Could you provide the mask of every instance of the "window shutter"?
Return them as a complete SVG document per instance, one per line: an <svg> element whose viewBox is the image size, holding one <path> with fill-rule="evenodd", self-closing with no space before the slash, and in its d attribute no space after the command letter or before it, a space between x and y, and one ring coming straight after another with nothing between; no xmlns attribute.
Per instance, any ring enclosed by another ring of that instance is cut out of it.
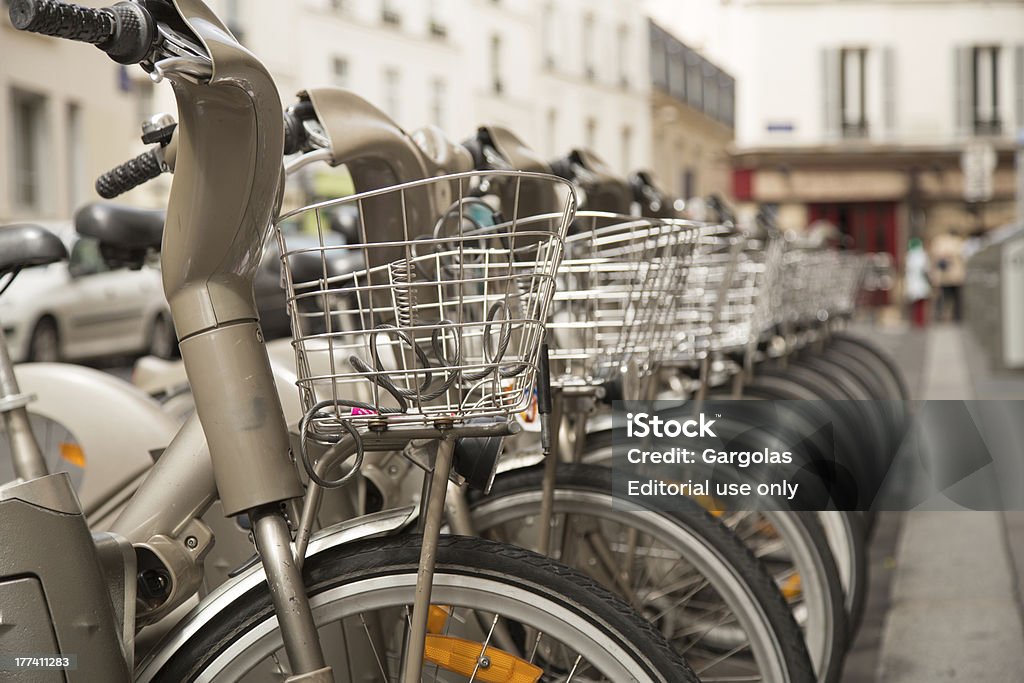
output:
<svg viewBox="0 0 1024 683"><path fill-rule="evenodd" d="M1014 63L1014 73L1015 93L1011 94L1015 99L1015 112L1016 126L1018 130L1024 130L1024 45L1018 45L1014 51L1015 56Z"/></svg>
<svg viewBox="0 0 1024 683"><path fill-rule="evenodd" d="M822 86L821 91L824 95L823 102L824 109L823 116L825 137L831 139L840 137L840 94L839 90L841 81L839 72L840 66L839 50L834 48L823 48L821 61L822 65Z"/></svg>
<svg viewBox="0 0 1024 683"><path fill-rule="evenodd" d="M973 82L970 63L971 53L969 47L954 47L954 89L955 127L957 135L964 136L970 135L972 126L971 110L973 105L972 100Z"/></svg>
<svg viewBox="0 0 1024 683"><path fill-rule="evenodd" d="M896 121L897 93L895 56L895 48L887 46L882 49L882 69L883 129L887 137L894 135L897 123Z"/></svg>

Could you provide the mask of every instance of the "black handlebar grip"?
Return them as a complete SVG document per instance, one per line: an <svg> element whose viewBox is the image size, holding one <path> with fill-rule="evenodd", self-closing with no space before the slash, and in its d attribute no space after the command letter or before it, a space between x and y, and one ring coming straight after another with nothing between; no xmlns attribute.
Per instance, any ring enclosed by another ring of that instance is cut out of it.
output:
<svg viewBox="0 0 1024 683"><path fill-rule="evenodd" d="M114 36L108 43L99 45L114 61L123 64L138 64L148 55L157 36L156 24L151 14L142 5L126 1L120 2L107 9L116 18L116 27Z"/></svg>
<svg viewBox="0 0 1024 683"><path fill-rule="evenodd" d="M154 151L148 151L116 167L98 178L95 185L98 194L105 199L112 199L160 175L162 171L162 164Z"/></svg>
<svg viewBox="0 0 1024 683"><path fill-rule="evenodd" d="M50 0L11 0L9 12L12 24L16 29L31 32L99 45L110 41L115 35L118 24L113 13L106 9L97 9Z"/></svg>

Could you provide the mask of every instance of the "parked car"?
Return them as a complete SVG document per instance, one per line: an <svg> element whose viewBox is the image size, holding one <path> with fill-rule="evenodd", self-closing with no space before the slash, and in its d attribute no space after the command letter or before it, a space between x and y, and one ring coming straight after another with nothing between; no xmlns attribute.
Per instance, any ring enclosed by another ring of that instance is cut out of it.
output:
<svg viewBox="0 0 1024 683"><path fill-rule="evenodd" d="M77 235L70 223L46 223L45 226L60 236L68 247L70 261L24 270L0 299L0 317L14 361L43 361L78 360L114 355L148 353L165 358L176 356L177 344L168 308L164 298L159 268L146 264L139 268L113 267L100 251L98 240Z"/></svg>
<svg viewBox="0 0 1024 683"><path fill-rule="evenodd" d="M322 212L329 223L330 230L324 231L322 238L295 221L284 228L289 234L289 249L304 253L293 254L290 259L291 267L300 271L295 279L302 282L325 274L328 278L345 274L362 266L361 256L358 250L329 249L325 252L319 251L318 247L335 247L348 244L357 244L359 240L358 216L353 207L344 206ZM271 238L265 248L254 283L254 292L263 334L267 340L290 337L292 333L290 319L286 303L286 295L282 287L280 247L277 239ZM311 313L317 309L317 301L306 298L302 304L307 313Z"/></svg>

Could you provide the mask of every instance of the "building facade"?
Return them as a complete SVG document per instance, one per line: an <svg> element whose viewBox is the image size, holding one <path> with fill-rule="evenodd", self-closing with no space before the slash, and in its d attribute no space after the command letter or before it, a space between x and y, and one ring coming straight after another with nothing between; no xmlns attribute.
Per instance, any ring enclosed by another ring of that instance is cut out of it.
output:
<svg viewBox="0 0 1024 683"><path fill-rule="evenodd" d="M731 146L734 138L735 94L736 82L730 75L656 23L650 20L648 29L650 49L652 134L653 138L652 167L666 192L681 198L702 197L713 194L724 196L731 194Z"/></svg>
<svg viewBox="0 0 1024 683"><path fill-rule="evenodd" d="M890 251L899 262L910 236L929 238L951 229L963 233L1001 225L1013 219L1015 131L1024 128L1024 1L1000 0L985 3L931 0L850 0L842 3L815 0L649 1L649 10L678 34L721 63L737 78L736 143L734 158L734 196L750 204L777 204L785 227L800 228L820 218L834 222L862 248ZM967 202L961 159L966 148L980 145L991 168L991 192Z"/></svg>
<svg viewBox="0 0 1024 683"><path fill-rule="evenodd" d="M576 147L590 147L621 173L651 166L651 129L647 21L642 5L628 0L289 0L208 0L238 38L264 61L277 81L285 107L304 86L335 85L352 89L386 111L408 131L429 124L440 126L453 140L465 139L482 123L506 125L545 156L556 158ZM91 184L100 173L142 151L139 123L154 112L175 111L169 84L152 85L138 68L121 69L91 47L14 31L4 13L0 25L0 115L2 174L0 220L69 217L76 205L95 199ZM170 178L162 178L124 196L123 201L159 207L164 201Z"/></svg>
<svg viewBox="0 0 1024 683"><path fill-rule="evenodd" d="M0 170L0 223L27 220L49 220L69 217L76 206L95 198L92 182L99 174L141 150L140 114L149 111L148 90L140 91L126 71L106 58L93 47L16 31L11 25L5 7L0 18Z"/></svg>

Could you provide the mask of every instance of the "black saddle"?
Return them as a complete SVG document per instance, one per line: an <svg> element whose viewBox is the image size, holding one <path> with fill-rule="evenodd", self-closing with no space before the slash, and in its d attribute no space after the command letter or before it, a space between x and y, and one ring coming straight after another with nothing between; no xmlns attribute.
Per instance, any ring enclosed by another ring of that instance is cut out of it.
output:
<svg viewBox="0 0 1024 683"><path fill-rule="evenodd" d="M166 212L162 210L141 209L117 204L97 202L81 207L74 216L75 229L81 235L95 238L102 244L128 249L160 249Z"/></svg>
<svg viewBox="0 0 1024 683"><path fill-rule="evenodd" d="M50 231L37 225L29 224L18 224L0 227L0 276L28 267L44 265L61 261L68 258L67 250L62 240Z"/></svg>
<svg viewBox="0 0 1024 683"><path fill-rule="evenodd" d="M132 268L140 268L149 250L160 250L166 211L142 209L111 203L98 202L82 206L74 216L75 230L82 236L95 238L99 243L102 254L112 267L122 266Z"/></svg>

